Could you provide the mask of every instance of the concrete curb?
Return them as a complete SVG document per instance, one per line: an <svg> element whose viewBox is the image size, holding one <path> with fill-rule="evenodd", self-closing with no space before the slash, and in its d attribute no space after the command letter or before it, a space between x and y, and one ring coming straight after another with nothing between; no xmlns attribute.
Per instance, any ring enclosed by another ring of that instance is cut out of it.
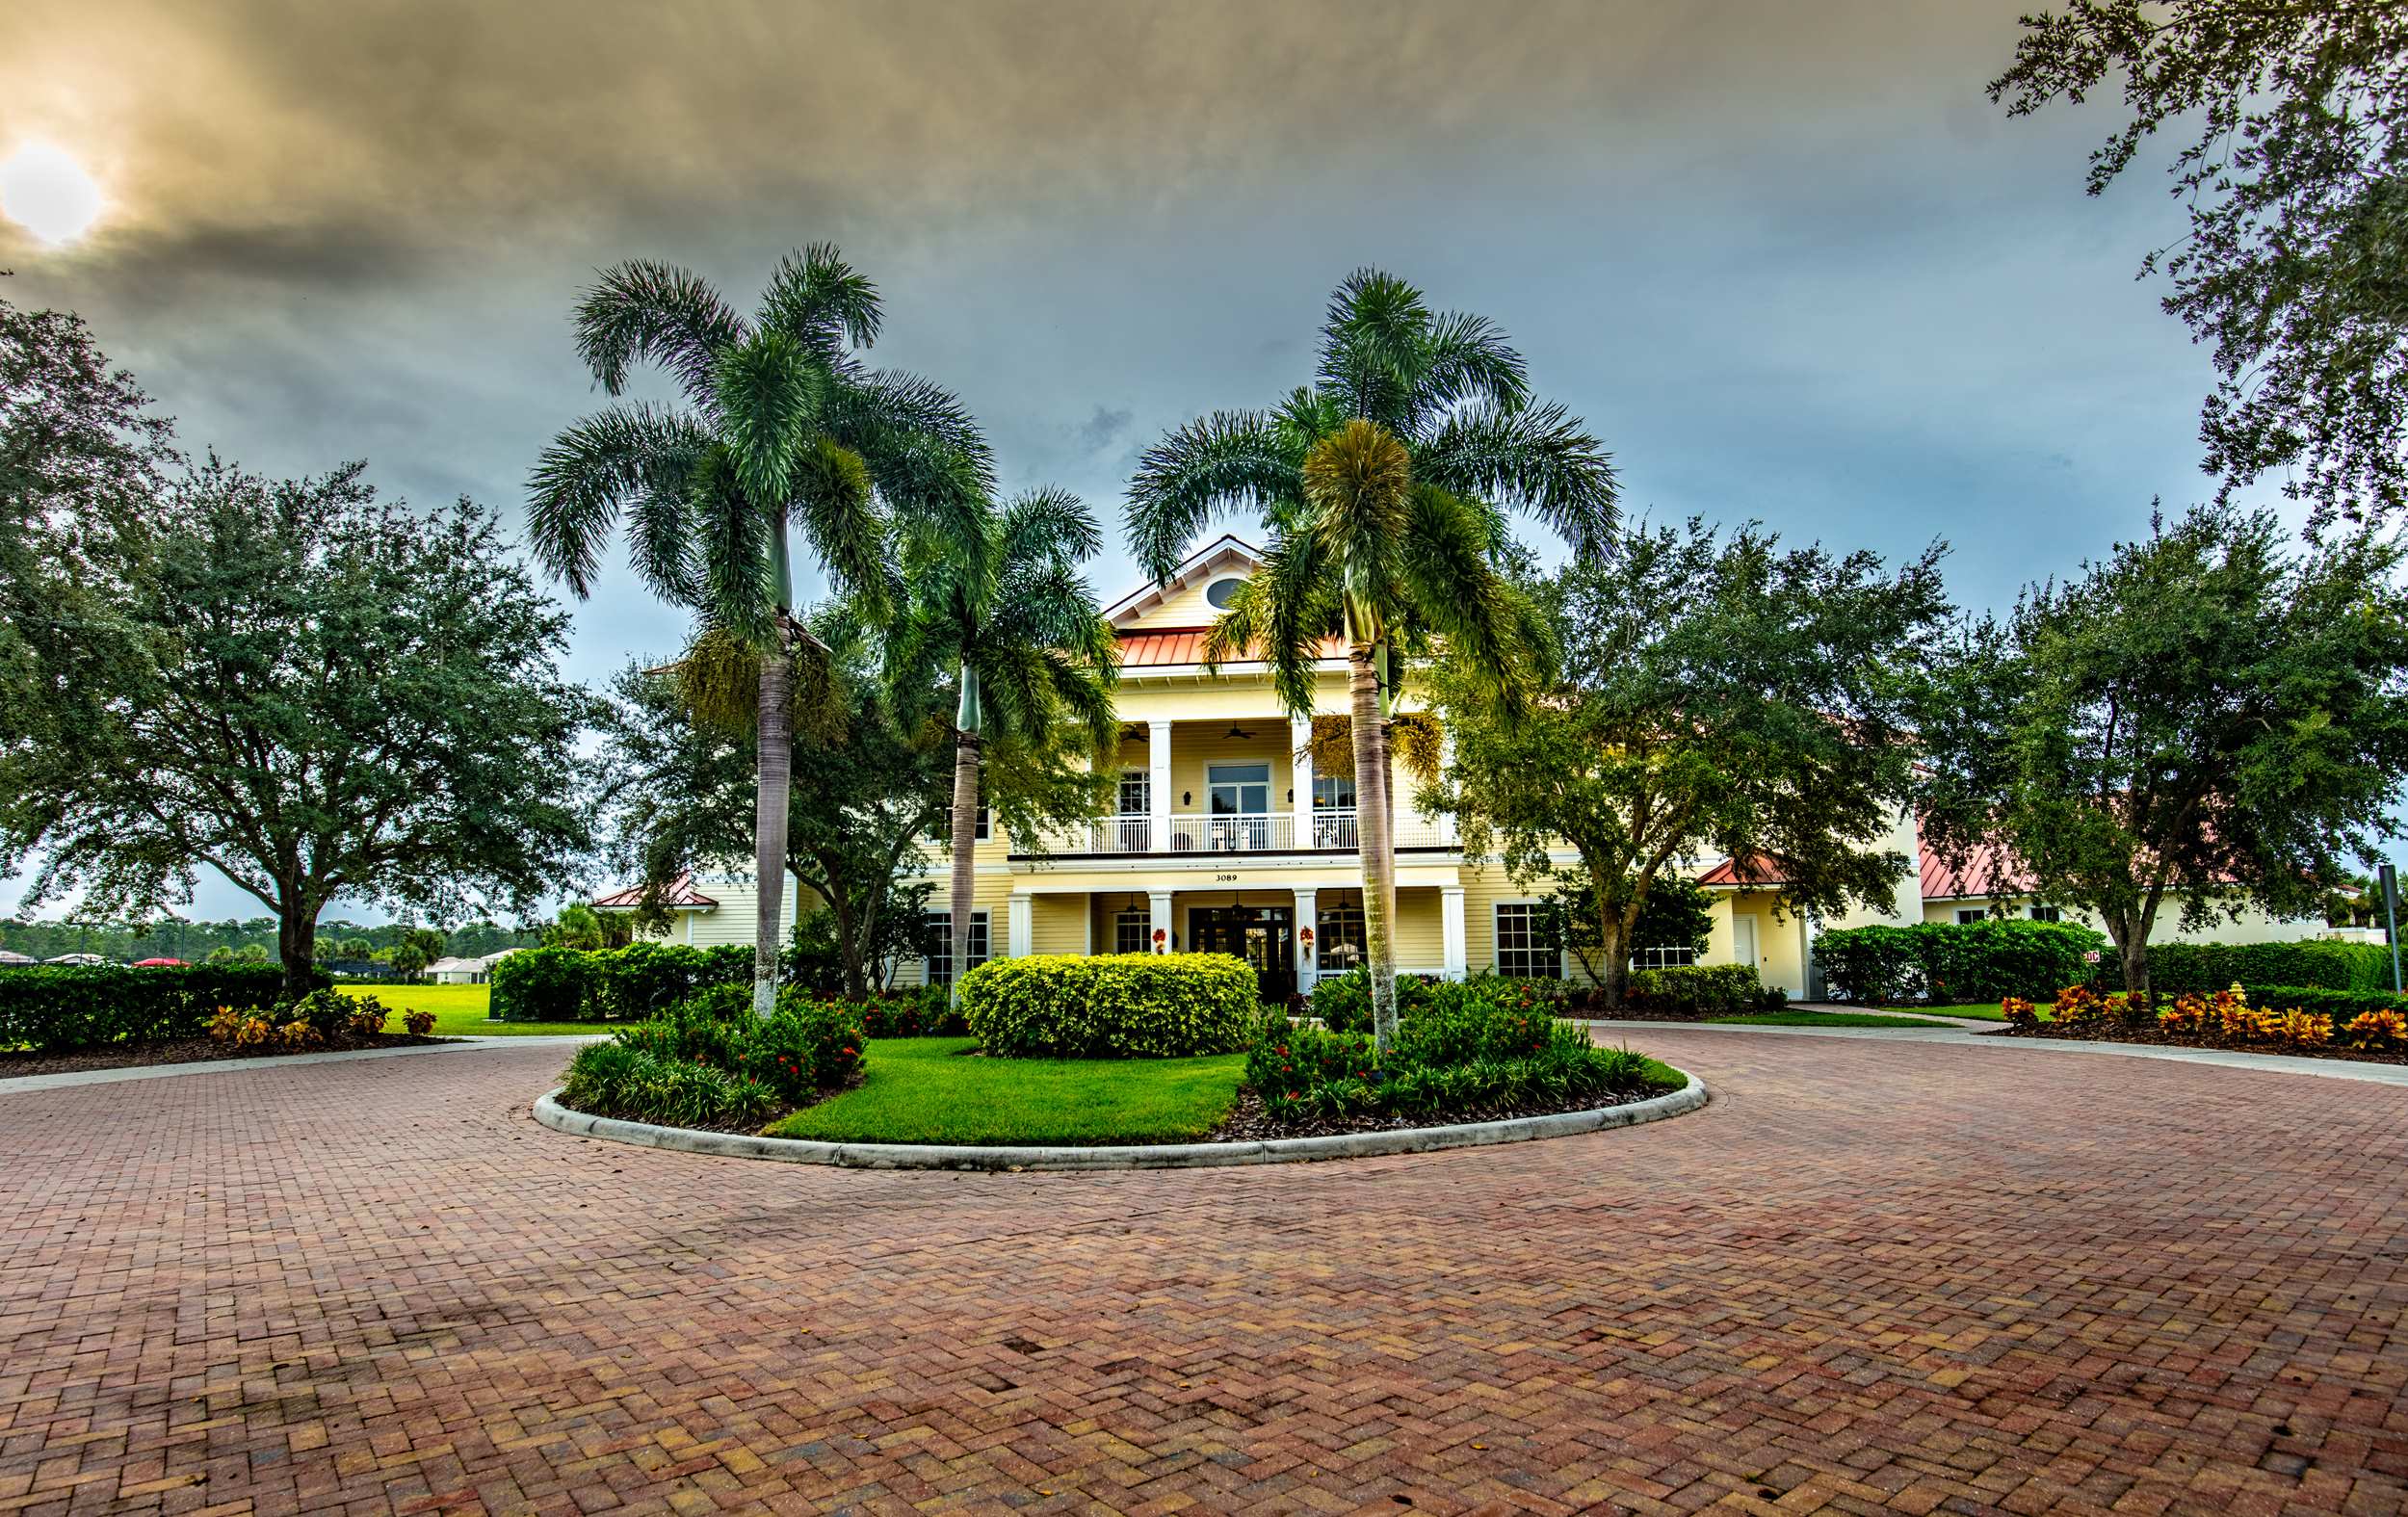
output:
<svg viewBox="0 0 2408 1517"><path fill-rule="evenodd" d="M123 1082L212 1074L228 1074L306 1065L466 1052L521 1046L570 1046L597 1040L601 1034L502 1035L447 1035L447 1041L403 1047L312 1052L152 1065L126 1065L0 1079L0 1095Z"/></svg>
<svg viewBox="0 0 2408 1517"><path fill-rule="evenodd" d="M1629 1105L1499 1121L1347 1135L1233 1142L1079 1147L850 1143L722 1134L597 1117L565 1109L557 1103L558 1087L535 1102L534 1118L548 1128L573 1135L713 1156L879 1169L933 1169L981 1171L1156 1169L1235 1166L1417 1153L1564 1137L1646 1123L1682 1114L1707 1105L1707 1087L1687 1072L1683 1089Z"/></svg>

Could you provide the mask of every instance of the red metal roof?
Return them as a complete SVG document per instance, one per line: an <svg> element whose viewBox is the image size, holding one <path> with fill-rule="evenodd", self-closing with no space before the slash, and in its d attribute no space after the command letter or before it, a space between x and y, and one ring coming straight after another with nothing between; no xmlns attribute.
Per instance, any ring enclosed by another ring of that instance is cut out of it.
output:
<svg viewBox="0 0 2408 1517"><path fill-rule="evenodd" d="M1750 887L1786 883L1787 868L1779 859L1764 856L1756 856L1745 859L1727 859L1700 876L1697 883L1703 886Z"/></svg>
<svg viewBox="0 0 2408 1517"><path fill-rule="evenodd" d="M1120 633L1120 662L1123 667L1165 667L1200 664L1203 660L1203 644L1210 628L1198 626L1191 627L1151 628ZM1322 641L1320 658L1344 658L1346 650L1343 641L1330 638ZM1250 661L1260 656L1250 648L1244 657Z"/></svg>
<svg viewBox="0 0 2408 1517"><path fill-rule="evenodd" d="M1926 900L1966 899L1995 895L2007 896L2029 894L2033 887L2029 878L2008 863L2002 850L1993 845L1985 845L1970 852L1960 869L1953 869L1925 844L1919 844L1921 895Z"/></svg>
<svg viewBox="0 0 2408 1517"><path fill-rule="evenodd" d="M720 902L694 889L690 872L677 876L663 892L662 904L669 908L716 908ZM644 888L641 884L596 898L591 903L596 909L635 909L643 903Z"/></svg>

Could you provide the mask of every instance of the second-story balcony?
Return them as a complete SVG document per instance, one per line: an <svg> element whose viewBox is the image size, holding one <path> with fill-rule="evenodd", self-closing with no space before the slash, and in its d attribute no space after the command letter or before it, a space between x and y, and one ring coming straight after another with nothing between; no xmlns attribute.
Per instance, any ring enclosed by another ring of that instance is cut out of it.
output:
<svg viewBox="0 0 2408 1517"><path fill-rule="evenodd" d="M1163 820L1137 813L1108 816L1045 839L1041 851L1053 855L1220 855L1236 853L1354 853L1360 849L1357 816L1354 808L1322 808L1313 812L1300 841L1298 816L1291 812L1229 813L1174 813ZM1444 850L1455 846L1443 828L1417 816L1400 816L1394 824L1395 847L1400 850Z"/></svg>

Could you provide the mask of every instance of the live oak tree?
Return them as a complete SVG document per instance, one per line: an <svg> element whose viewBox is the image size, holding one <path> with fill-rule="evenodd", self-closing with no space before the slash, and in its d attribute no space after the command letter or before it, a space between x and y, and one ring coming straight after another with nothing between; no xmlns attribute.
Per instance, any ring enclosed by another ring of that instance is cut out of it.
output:
<svg viewBox="0 0 2408 1517"><path fill-rule="evenodd" d="M1466 855L1498 854L1518 880L1547 877L1552 850L1571 849L1593 905L1601 995L1609 1007L1622 1004L1635 930L1664 878L1706 852L1775 864L1791 907L1828 915L1858 900L1886 908L1910 861L1879 847L1910 793L1914 699L1927 649L1948 614L1935 547L1891 572L1870 552L1836 556L1818 546L1791 550L1752 524L1725 536L1693 519L1684 528L1638 529L1531 587L1547 634L1548 667L1532 700L1502 703L1484 672L1445 649L1430 676L1454 752L1427 804L1457 817Z"/></svg>
<svg viewBox="0 0 2408 1517"><path fill-rule="evenodd" d="M539 593L486 513L467 501L426 512L376 501L358 463L297 482L261 479L212 458L151 502L144 515L89 532L87 587L101 616L135 631L140 655L82 668L84 686L38 680L36 697L79 724L72 742L12 744L0 752L0 850L39 852L33 900L80 887L87 910L153 909L189 896L197 869L209 865L275 912L279 957L297 989L310 975L319 910L337 895L453 916L484 898L524 906L572 876L589 836L572 796L588 697L556 674L566 618Z"/></svg>
<svg viewBox="0 0 2408 1517"><path fill-rule="evenodd" d="M2392 814L2408 750L2408 627L2394 581L2403 554L2397 542L2364 530L2294 552L2273 515L2209 504L2123 545L2068 582L2028 588L2008 619L1969 625L1942 672L1923 733L1924 840L1976 886L1984 883L1980 851L1994 846L2042 901L2094 913L2118 951L2127 988L2149 995L2148 937L2167 918L2203 929L2250 904L2279 916L2314 913L2354 862L2375 863L2378 840L2398 835Z"/></svg>
<svg viewBox="0 0 2408 1517"><path fill-rule="evenodd" d="M1204 648L1208 664L1259 656L1292 716L1314 714L1319 663L1333 642L1346 656L1364 898L1365 953L1377 1047L1392 1048L1397 1031L1394 947L1396 898L1390 729L1409 661L1446 639L1460 671L1508 694L1521 681L1528 610L1508 572L1517 555L1506 513L1520 510L1552 526L1578 550L1592 547L1616 522L1616 484L1607 452L1562 405L1534 400L1523 357L1495 325L1474 314L1431 310L1417 287L1368 268L1350 275L1332 295L1319 340L1315 377L1268 411L1220 411L1176 430L1147 451L1130 486L1126 517L1137 558L1157 580L1168 580L1196 533L1218 514L1256 514L1269 540L1264 562L1212 629Z"/></svg>
<svg viewBox="0 0 2408 1517"><path fill-rule="evenodd" d="M2163 304L2212 349L2219 381L2202 410L2207 467L2231 488L2271 471L2285 471L2287 493L2308 502L2319 521L2408 507L2408 7L2377 0L2078 0L2026 18L2012 67L1988 87L2017 116L2120 82L2127 119L2091 157L2087 189L2098 196L2164 132L2177 142L2167 171L2190 221L2187 235L2146 256L2142 268L2171 279Z"/></svg>

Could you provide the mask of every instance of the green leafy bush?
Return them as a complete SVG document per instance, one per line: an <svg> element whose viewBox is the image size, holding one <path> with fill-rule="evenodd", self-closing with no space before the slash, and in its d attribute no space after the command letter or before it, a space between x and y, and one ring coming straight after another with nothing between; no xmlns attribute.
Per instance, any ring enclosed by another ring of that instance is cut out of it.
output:
<svg viewBox="0 0 2408 1517"><path fill-rule="evenodd" d="M776 1107L805 1104L821 1091L848 1085L858 1072L865 1038L857 1008L797 989L781 997L777 1009L767 1019L752 1016L747 996L729 1008L727 987L714 987L652 1018L619 1030L609 1042L589 1046L573 1059L561 1100L574 1109L595 1114L684 1126L722 1127L755 1125Z"/></svg>
<svg viewBox="0 0 2408 1517"><path fill-rule="evenodd" d="M1324 977L1316 982L1309 999L1312 1015L1327 1030L1335 1032L1370 1032L1373 1025L1368 971L1359 967L1335 976ZM1400 1019L1427 1003L1436 982L1425 977L1400 975L1396 981Z"/></svg>
<svg viewBox="0 0 2408 1517"><path fill-rule="evenodd" d="M1015 1057L1092 1058L1182 1057L1235 1051L1245 1046L1259 1014L1256 975L1243 962L1230 955L1202 954L1027 956L990 960L971 970L960 981L960 1007L970 1031L990 1053Z"/></svg>
<svg viewBox="0 0 2408 1517"><path fill-rule="evenodd" d="M2166 943L2150 945L2149 973L2152 991L2213 993L2235 983L2315 987L2327 990L2371 992L2388 990L2391 978L2390 949L2385 945L2306 940L2283 943L2225 944ZM2120 961L2110 955L2102 955L2100 978L2117 987L2122 985Z"/></svg>
<svg viewBox="0 0 2408 1517"><path fill-rule="evenodd" d="M700 990L732 984L744 985L748 999L752 976L752 950L743 945L725 945L705 949L643 939L616 949L593 951L547 947L521 950L496 961L490 975L492 1012L503 1021L576 1021L644 1018L682 1004Z"/></svg>
<svg viewBox="0 0 2408 1517"><path fill-rule="evenodd" d="M1655 1008L1682 1014L1714 1015L1756 1010L1767 1005L1767 997L1754 964L1716 964L1668 967L1636 972L1630 977L1627 999L1640 1008Z"/></svg>
<svg viewBox="0 0 2408 1517"><path fill-rule="evenodd" d="M953 1005L946 985L924 985L889 990L853 1004L860 1014L866 1034L874 1039L929 1036L963 1036L970 1031L958 1007Z"/></svg>
<svg viewBox="0 0 2408 1517"><path fill-rule="evenodd" d="M1871 926L1819 932L1811 950L1833 998L1879 1006L1924 998L1943 1003L1979 1003L2013 997L2046 1000L2063 986L2086 981L2094 972L2094 954L2107 958L2105 935L2081 925L1994 918L1968 924L1921 924L1909 927Z"/></svg>
<svg viewBox="0 0 2408 1517"><path fill-rule="evenodd" d="M24 1046L42 1051L68 1050L122 1042L199 1036L220 1008L265 1013L285 995L284 973L278 965L205 964L137 969L121 966L44 965L0 970L0 1047ZM313 976L319 988L331 982L323 973Z"/></svg>
<svg viewBox="0 0 2408 1517"><path fill-rule="evenodd" d="M1534 1007L1509 1006L1476 995L1461 995L1401 1020L1398 1047L1384 1059L1376 1055L1370 1037L1269 1016L1248 1054L1245 1080L1274 1120L1298 1124L1383 1114L1455 1120L1468 1113L1657 1090L1647 1059L1636 1053L1592 1045L1583 1030Z"/></svg>

